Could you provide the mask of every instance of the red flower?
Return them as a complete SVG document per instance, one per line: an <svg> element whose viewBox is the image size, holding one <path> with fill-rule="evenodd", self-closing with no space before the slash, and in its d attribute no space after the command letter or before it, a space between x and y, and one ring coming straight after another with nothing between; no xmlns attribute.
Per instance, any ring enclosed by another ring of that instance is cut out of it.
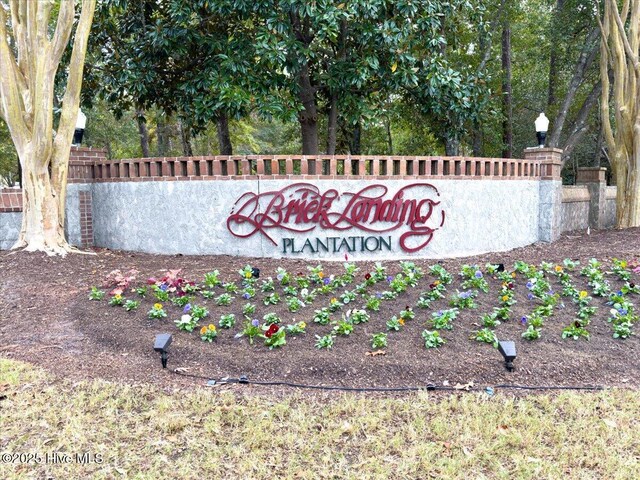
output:
<svg viewBox="0 0 640 480"><path fill-rule="evenodd" d="M509 289L512 290L516 287L514 285L513 283L509 283L508 286Z"/></svg>
<svg viewBox="0 0 640 480"><path fill-rule="evenodd" d="M371 278L371 274L370 273L366 273L364 277L366 279L364 280L369 280Z"/></svg>
<svg viewBox="0 0 640 480"><path fill-rule="evenodd" d="M437 286L433 283L431 283L429 286L430 289L433 289Z"/></svg>
<svg viewBox="0 0 640 480"><path fill-rule="evenodd" d="M279 328L277 324L271 324L265 335L267 338L271 338L272 335L278 332Z"/></svg>

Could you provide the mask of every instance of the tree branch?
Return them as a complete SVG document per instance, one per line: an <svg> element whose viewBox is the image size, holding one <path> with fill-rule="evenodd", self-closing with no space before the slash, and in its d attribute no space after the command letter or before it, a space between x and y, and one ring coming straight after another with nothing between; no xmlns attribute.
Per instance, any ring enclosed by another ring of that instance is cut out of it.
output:
<svg viewBox="0 0 640 480"><path fill-rule="evenodd" d="M563 167L566 160L570 157L573 150L584 134L588 131L589 127L586 121L588 116L595 104L601 93L602 86L602 82L597 82L593 87L591 91L585 100L579 112L573 125L572 131L563 146Z"/></svg>
<svg viewBox="0 0 640 480"><path fill-rule="evenodd" d="M61 3L54 35L52 39L52 49L53 65L59 65L65 50L69 42L73 27L73 22L75 14L75 6L74 2L68 1L63 1Z"/></svg>

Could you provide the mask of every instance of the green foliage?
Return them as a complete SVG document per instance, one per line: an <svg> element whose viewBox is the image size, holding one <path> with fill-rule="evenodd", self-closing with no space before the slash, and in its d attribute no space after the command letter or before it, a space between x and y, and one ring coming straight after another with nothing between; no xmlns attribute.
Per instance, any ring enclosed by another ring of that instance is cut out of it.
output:
<svg viewBox="0 0 640 480"><path fill-rule="evenodd" d="M437 330L435 331L424 330L422 333L422 337L424 340L426 348L437 348L441 346L445 343L445 340L442 338Z"/></svg>
<svg viewBox="0 0 640 480"><path fill-rule="evenodd" d="M330 334L322 336L316 335L317 340L315 344L315 347L319 349L330 349L333 347L335 339L333 335Z"/></svg>
<svg viewBox="0 0 640 480"><path fill-rule="evenodd" d="M89 299L98 301L103 299L106 293L106 292L103 291L94 286L92 286L89 295Z"/></svg>
<svg viewBox="0 0 640 480"><path fill-rule="evenodd" d="M377 333L372 335L371 344L374 349L384 348L387 347L387 334L385 333Z"/></svg>

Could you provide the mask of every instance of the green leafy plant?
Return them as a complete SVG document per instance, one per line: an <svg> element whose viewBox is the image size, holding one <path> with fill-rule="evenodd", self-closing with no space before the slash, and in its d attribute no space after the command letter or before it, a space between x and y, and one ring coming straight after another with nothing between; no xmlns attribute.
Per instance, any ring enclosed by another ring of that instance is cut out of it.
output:
<svg viewBox="0 0 640 480"><path fill-rule="evenodd" d="M218 333L216 328L215 325L211 324L207 326L203 326L200 331L200 336L203 341L212 342L217 338Z"/></svg>
<svg viewBox="0 0 640 480"><path fill-rule="evenodd" d="M234 297L233 297L228 293L224 293L220 295L213 301L219 306L226 306L230 305Z"/></svg>
<svg viewBox="0 0 640 480"><path fill-rule="evenodd" d="M124 304L123 306L126 311L130 311L135 310L139 307L140 303L139 301L129 300L127 300Z"/></svg>
<svg viewBox="0 0 640 480"><path fill-rule="evenodd" d="M334 343L335 340L333 335L329 334L322 336L316 335L317 342L316 340L315 347L319 349L330 349L333 347Z"/></svg>
<svg viewBox="0 0 640 480"><path fill-rule="evenodd" d="M274 283L272 278L268 276L268 278L262 281L261 287L261 291L264 293L273 292L275 289Z"/></svg>
<svg viewBox="0 0 640 480"><path fill-rule="evenodd" d="M424 340L426 348L437 348L443 345L445 341L440 335L440 334L437 330L433 331L425 330L422 333L422 337Z"/></svg>
<svg viewBox="0 0 640 480"><path fill-rule="evenodd" d="M141 287L136 287L134 290L137 295L144 298L146 295L148 290L147 286L139 286Z"/></svg>
<svg viewBox="0 0 640 480"><path fill-rule="evenodd" d="M179 307L183 307L188 304L193 300L193 297L187 296L188 295L185 295L181 296L176 296L172 298L171 299L171 303Z"/></svg>
<svg viewBox="0 0 640 480"><path fill-rule="evenodd" d="M106 292L103 291L94 286L92 286L89 295L89 299L99 301L103 299L106 293Z"/></svg>
<svg viewBox="0 0 640 480"><path fill-rule="evenodd" d="M155 285L152 287L155 298L159 301L164 302L169 301L169 292L168 292L157 285Z"/></svg>
<svg viewBox="0 0 640 480"><path fill-rule="evenodd" d="M242 312L245 317L251 317L256 311L256 305L254 304L248 303L243 306Z"/></svg>
<svg viewBox="0 0 640 480"><path fill-rule="evenodd" d="M329 307L327 308L332 312L334 312L342 308L343 305L337 298L333 297L335 298L331 298Z"/></svg>
<svg viewBox="0 0 640 480"><path fill-rule="evenodd" d="M346 336L350 335L353 331L354 327L353 323L346 317L341 320L337 322L333 329L336 335Z"/></svg>
<svg viewBox="0 0 640 480"><path fill-rule="evenodd" d="M385 333L377 333L372 335L371 344L372 348L376 349L383 348L387 347L387 334Z"/></svg>
<svg viewBox="0 0 640 480"><path fill-rule="evenodd" d="M346 291L340 296L340 300L344 305L348 304L356 299L357 295L355 292L351 291Z"/></svg>
<svg viewBox="0 0 640 480"><path fill-rule="evenodd" d="M207 308L202 306L194 305L189 308L190 309L185 309L184 313L188 313L197 319L202 319L206 317L209 313Z"/></svg>
<svg viewBox="0 0 640 480"><path fill-rule="evenodd" d="M449 273L446 270L443 266L437 264L430 267L430 273L438 279L442 284L447 285L453 283L453 276Z"/></svg>
<svg viewBox="0 0 640 480"><path fill-rule="evenodd" d="M632 334L632 324L629 322L622 322L613 325L614 332L613 334L613 338L619 338L624 339L629 338Z"/></svg>
<svg viewBox="0 0 640 480"><path fill-rule="evenodd" d="M111 297L109 301L109 305L112 306L122 306L126 299L119 294L116 294Z"/></svg>
<svg viewBox="0 0 640 480"><path fill-rule="evenodd" d="M589 341L590 336L589 332L584 328L580 322L575 322L569 326L565 327L562 332L562 338L565 339L570 338L576 340L583 338Z"/></svg>
<svg viewBox="0 0 640 480"><path fill-rule="evenodd" d="M486 293L489 291L489 285L480 269L475 265L472 266L468 265L462 265L460 276L461 275L463 279L461 286L464 289L478 289Z"/></svg>
<svg viewBox="0 0 640 480"><path fill-rule="evenodd" d="M219 322L219 326L222 328L229 329L235 326L236 321L235 316L234 314L224 314L220 316Z"/></svg>
<svg viewBox="0 0 640 480"><path fill-rule="evenodd" d="M406 306L404 310L403 310L399 313L399 317L403 320L407 321L408 320L413 320L415 317L415 313L411 308L410 306Z"/></svg>
<svg viewBox="0 0 640 480"><path fill-rule="evenodd" d="M237 284L234 282L228 282L223 284L223 289L228 293L233 294L237 293L239 289Z"/></svg>
<svg viewBox="0 0 640 480"><path fill-rule="evenodd" d="M305 334L306 332L306 323L303 321L297 323L288 325L285 327L287 334L295 335L298 334Z"/></svg>
<svg viewBox="0 0 640 480"><path fill-rule="evenodd" d="M262 328L266 331L260 336L264 339L264 343L269 349L280 348L286 344L286 330L279 328L277 324L272 324L268 326L265 324Z"/></svg>
<svg viewBox="0 0 640 480"><path fill-rule="evenodd" d="M347 316L351 319L352 323L355 325L368 322L370 318L369 314L363 309L354 309L349 312L347 312Z"/></svg>
<svg viewBox="0 0 640 480"><path fill-rule="evenodd" d="M477 304L476 304L474 299L476 294L474 291L468 291L458 292L453 296L449 302L450 306L455 307L461 309L470 309L477 308Z"/></svg>
<svg viewBox="0 0 640 480"><path fill-rule="evenodd" d="M254 319L250 321L247 320L244 324L243 329L240 333L236 335L236 339L240 337L245 336L249 339L249 342L252 346L254 338L262 333L262 329L261 329L259 319Z"/></svg>
<svg viewBox="0 0 640 480"><path fill-rule="evenodd" d="M273 324L277 324L281 323L281 319L280 318L277 314L273 312L269 312L263 316L263 320L266 326L269 326Z"/></svg>
<svg viewBox="0 0 640 480"><path fill-rule="evenodd" d="M188 332L192 332L196 328L198 324L198 319L193 317L188 314L183 314L180 319L174 321L177 326L179 330L183 330Z"/></svg>
<svg viewBox="0 0 640 480"><path fill-rule="evenodd" d="M204 276L204 284L206 287L211 289L216 287L222 284L222 283L219 279L219 272L218 270L214 270L214 271L206 273Z"/></svg>
<svg viewBox="0 0 640 480"><path fill-rule="evenodd" d="M365 307L367 310L374 311L379 311L381 304L381 299L376 296L371 296L367 297Z"/></svg>
<svg viewBox="0 0 640 480"><path fill-rule="evenodd" d="M302 302L299 298L295 297L290 297L286 299L286 301L287 305L290 312L294 313L298 311L305 306L304 302Z"/></svg>
<svg viewBox="0 0 640 480"><path fill-rule="evenodd" d="M390 330L395 331L399 331L404 324L405 323L403 319L399 319L398 317L394 316L391 319L386 322L387 329Z"/></svg>
<svg viewBox="0 0 640 480"><path fill-rule="evenodd" d="M211 290L202 290L201 292L202 296L206 299L210 299L214 298L216 294L215 291Z"/></svg>
<svg viewBox="0 0 640 480"><path fill-rule="evenodd" d="M329 323L331 317L331 313L328 308L324 307L321 309L317 310L316 309L314 313L313 321L322 325L325 325Z"/></svg>
<svg viewBox="0 0 640 480"><path fill-rule="evenodd" d="M275 305L279 303L280 302L280 298L279 294L274 292L269 295L265 296L263 300L264 305Z"/></svg>
<svg viewBox="0 0 640 480"><path fill-rule="evenodd" d="M148 317L154 319L159 319L167 317L167 315L164 309L163 310L163 305L159 303L155 303L151 309L148 313Z"/></svg>
<svg viewBox="0 0 640 480"><path fill-rule="evenodd" d="M488 343L497 348L498 346L498 340L496 335L494 331L486 327L474 333L473 337L476 341L481 342Z"/></svg>
<svg viewBox="0 0 640 480"><path fill-rule="evenodd" d="M482 323L485 328L493 328L497 327L501 323L498 319L498 317L497 312L494 312L490 314L486 314L482 316Z"/></svg>
<svg viewBox="0 0 640 480"><path fill-rule="evenodd" d="M459 312L457 308L454 308L446 310L441 310L432 314L431 322L434 329L439 330L445 329L448 330L452 330L453 326L452 322L457 316Z"/></svg>
<svg viewBox="0 0 640 480"><path fill-rule="evenodd" d="M534 327L531 323L527 328L521 335L524 339L532 341L533 340L539 339L540 337L541 332L539 328Z"/></svg>

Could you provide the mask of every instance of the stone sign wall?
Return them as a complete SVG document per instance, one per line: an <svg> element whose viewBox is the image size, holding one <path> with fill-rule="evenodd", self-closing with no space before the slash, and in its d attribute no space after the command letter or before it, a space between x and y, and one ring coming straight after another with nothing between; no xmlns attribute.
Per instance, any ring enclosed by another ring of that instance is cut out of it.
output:
<svg viewBox="0 0 640 480"><path fill-rule="evenodd" d="M440 258L507 250L540 241L554 241L565 228L608 227L611 219L611 190L601 184L603 176L590 171L584 175L584 185L563 190L559 179L561 151L554 149L528 149L524 160L454 157L428 157L268 156L154 158L108 161L101 150L74 147L70 161L66 229L69 241L75 245L169 254L224 254L254 257L288 257L330 259L359 259ZM8 248L17 235L20 219L19 190L0 192L0 248Z"/></svg>

